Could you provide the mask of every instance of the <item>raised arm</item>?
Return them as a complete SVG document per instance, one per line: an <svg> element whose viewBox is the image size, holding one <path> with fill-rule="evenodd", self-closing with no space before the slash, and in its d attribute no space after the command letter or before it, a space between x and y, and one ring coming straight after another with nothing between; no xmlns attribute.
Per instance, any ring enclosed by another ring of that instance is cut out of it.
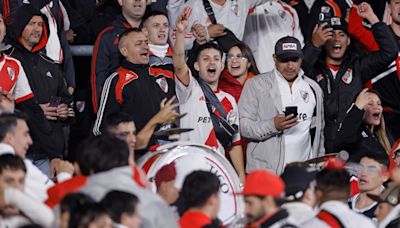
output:
<svg viewBox="0 0 400 228"><path fill-rule="evenodd" d="M190 15L191 11L191 8L187 7L188 8L185 8L183 12L178 18L176 22L176 39L175 44L173 48L173 60L174 70L175 74L181 82L185 85L189 85L190 79L189 73L188 71L188 67L186 64L185 57L184 38L186 29L188 25L188 19Z"/></svg>

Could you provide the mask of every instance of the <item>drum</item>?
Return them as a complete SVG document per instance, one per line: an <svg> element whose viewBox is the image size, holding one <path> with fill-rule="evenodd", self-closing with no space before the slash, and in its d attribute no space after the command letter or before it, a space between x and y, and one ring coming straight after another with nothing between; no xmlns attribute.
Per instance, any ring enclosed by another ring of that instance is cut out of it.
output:
<svg viewBox="0 0 400 228"><path fill-rule="evenodd" d="M154 177L158 170L165 165L175 161L175 165L177 173L175 183L176 187L181 189L185 176L196 170L202 170L209 171L217 175L221 183L220 188L220 196L221 202L218 217L223 223L225 225L234 223L244 217L244 202L242 196L234 194L241 191L239 178L234 169L226 158L211 148L203 145L199 145L191 143L176 142L174 143L164 145L154 152L148 152L138 160L137 165L144 170L154 192L156 192L156 186L154 181Z"/></svg>

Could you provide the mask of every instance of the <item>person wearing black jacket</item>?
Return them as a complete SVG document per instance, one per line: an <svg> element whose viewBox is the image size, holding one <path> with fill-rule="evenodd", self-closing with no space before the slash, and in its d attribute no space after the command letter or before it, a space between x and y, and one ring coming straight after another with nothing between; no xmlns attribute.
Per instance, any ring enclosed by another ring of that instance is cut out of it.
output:
<svg viewBox="0 0 400 228"><path fill-rule="evenodd" d="M361 17L368 20L372 25L371 29L379 46L379 51L373 52L364 56L357 56L349 52L350 39L346 32L346 22L338 18L332 18L328 27L327 22L315 27L312 42L308 43L303 49L304 59L302 67L306 74L318 82L324 91L325 123L325 144L327 152L334 152L332 143L336 136L339 124L344 118L356 95L362 90L363 84L386 69L386 67L397 57L397 44L388 26L378 20L371 7L366 2L359 5L358 13ZM321 46L324 47L322 52ZM318 58L321 54L322 58Z"/></svg>
<svg viewBox="0 0 400 228"><path fill-rule="evenodd" d="M391 147L386 132L384 119L382 114L383 110L380 99L376 93L365 88L358 96L355 102L351 107L340 126L337 137L335 139L333 145L334 151L346 150L350 153L349 161L354 162L359 162L362 157L368 152L378 153L387 155L390 153Z"/></svg>
<svg viewBox="0 0 400 228"><path fill-rule="evenodd" d="M12 45L6 52L12 57L17 58L21 63L24 69L36 100L38 101L47 119L43 121L38 121L32 116L28 116L28 124L32 134L33 143L28 152L27 157L31 159L45 174L50 175L54 169L55 166L63 156L65 142L63 130L63 121L67 119L69 111L68 106L72 100L70 95L67 90L67 85L60 66L47 57L44 51L47 42L48 28L46 17L33 7L27 4L19 8L15 13L11 15L11 21L7 28L8 32L7 35ZM50 103L53 97L54 102Z"/></svg>

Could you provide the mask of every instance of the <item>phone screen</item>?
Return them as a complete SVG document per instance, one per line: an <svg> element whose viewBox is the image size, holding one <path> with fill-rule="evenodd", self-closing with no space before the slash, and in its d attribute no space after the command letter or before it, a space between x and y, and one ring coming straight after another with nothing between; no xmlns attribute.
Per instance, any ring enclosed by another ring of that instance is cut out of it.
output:
<svg viewBox="0 0 400 228"><path fill-rule="evenodd" d="M49 106L52 107L58 107L61 101L61 97L56 96L52 96L50 97Z"/></svg>

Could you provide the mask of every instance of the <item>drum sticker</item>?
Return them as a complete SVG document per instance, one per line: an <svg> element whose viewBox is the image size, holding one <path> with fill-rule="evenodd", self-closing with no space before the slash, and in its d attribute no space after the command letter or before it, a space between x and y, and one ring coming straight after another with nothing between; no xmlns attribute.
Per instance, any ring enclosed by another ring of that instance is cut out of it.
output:
<svg viewBox="0 0 400 228"><path fill-rule="evenodd" d="M352 71L350 68L346 70L346 72L342 77L342 81L347 84L350 84L352 81L353 76L352 75Z"/></svg>
<svg viewBox="0 0 400 228"><path fill-rule="evenodd" d="M162 78L158 78L156 81L160 88L164 93L168 93L168 85L167 81L165 77L160 77Z"/></svg>

